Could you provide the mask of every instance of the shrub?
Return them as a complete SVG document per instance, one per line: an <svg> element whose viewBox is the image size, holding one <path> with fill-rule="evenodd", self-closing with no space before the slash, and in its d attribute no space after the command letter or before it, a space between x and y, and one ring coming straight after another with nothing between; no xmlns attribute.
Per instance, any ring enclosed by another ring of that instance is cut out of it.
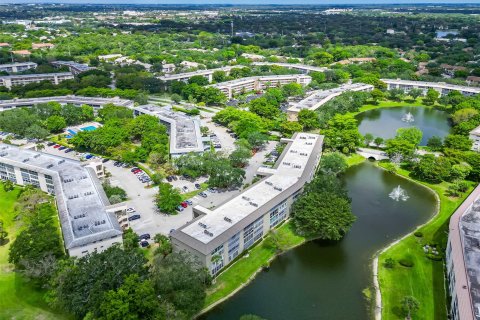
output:
<svg viewBox="0 0 480 320"><path fill-rule="evenodd" d="M419 231L418 231L414 233L414 236L419 238L423 237L423 233Z"/></svg>
<svg viewBox="0 0 480 320"><path fill-rule="evenodd" d="M395 260L392 258L387 258L384 262L384 267L387 268L391 269L394 268L395 264Z"/></svg>
<svg viewBox="0 0 480 320"><path fill-rule="evenodd" d="M409 258L404 258L399 260L399 264L405 267L406 267L410 268L414 266L414 265L413 261Z"/></svg>
<svg viewBox="0 0 480 320"><path fill-rule="evenodd" d="M434 261L442 261L443 259L441 255L435 255L431 253L427 253L429 254L426 254L427 258Z"/></svg>

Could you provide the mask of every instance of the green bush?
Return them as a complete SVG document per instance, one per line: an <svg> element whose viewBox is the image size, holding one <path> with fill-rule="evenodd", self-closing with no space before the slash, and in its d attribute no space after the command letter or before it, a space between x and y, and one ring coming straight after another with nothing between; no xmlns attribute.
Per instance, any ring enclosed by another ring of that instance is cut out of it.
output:
<svg viewBox="0 0 480 320"><path fill-rule="evenodd" d="M395 264L395 260L392 258L387 258L384 262L384 264L383 264L385 268L389 268L390 269L394 268Z"/></svg>
<svg viewBox="0 0 480 320"><path fill-rule="evenodd" d="M423 233L419 231L418 231L414 233L414 236L419 238L423 237Z"/></svg>
<svg viewBox="0 0 480 320"><path fill-rule="evenodd" d="M443 259L441 255L435 255L431 253L427 253L429 254L426 254L427 258L434 261L442 261Z"/></svg>
<svg viewBox="0 0 480 320"><path fill-rule="evenodd" d="M413 261L409 258L404 258L399 260L399 264L405 267L406 267L410 268L414 266L414 265Z"/></svg>

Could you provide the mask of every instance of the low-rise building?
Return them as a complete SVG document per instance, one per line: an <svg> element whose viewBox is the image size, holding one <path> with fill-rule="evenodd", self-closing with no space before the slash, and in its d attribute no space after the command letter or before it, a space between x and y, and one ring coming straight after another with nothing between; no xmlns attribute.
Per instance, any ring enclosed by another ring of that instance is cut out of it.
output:
<svg viewBox="0 0 480 320"><path fill-rule="evenodd" d="M145 105L134 108L134 115L136 116L146 114L154 116L158 118L160 122L168 128L170 144L169 145L170 156L177 157L192 152L202 152L205 150L200 129L201 127L201 123L199 117L195 117L189 116L181 112L175 112L169 107L161 107L153 105Z"/></svg>
<svg viewBox="0 0 480 320"><path fill-rule="evenodd" d="M476 86L480 85L480 77L476 76L469 76L466 78L466 82L470 85L472 85Z"/></svg>
<svg viewBox="0 0 480 320"><path fill-rule="evenodd" d="M471 139L473 143L472 146L472 150L478 152L480 152L480 126L477 127L471 131L470 131L469 135L470 141Z"/></svg>
<svg viewBox="0 0 480 320"><path fill-rule="evenodd" d="M36 69L37 68L37 64L33 62L16 62L18 63L2 64L0 66L0 71L4 71L10 73L14 73L21 72L32 69Z"/></svg>
<svg viewBox="0 0 480 320"><path fill-rule="evenodd" d="M296 103L287 109L287 116L290 121L296 121L298 114L301 110L306 109L313 111L317 109L332 99L348 91L358 92L359 91L370 91L374 88L372 85L361 83L355 83L351 84L346 84L339 86L341 87L325 90L321 90L315 91L310 95L306 98L297 103Z"/></svg>
<svg viewBox="0 0 480 320"><path fill-rule="evenodd" d="M111 206L96 175L96 171L104 171L97 168L101 163L83 166L80 162L48 154L20 148L0 143L0 180L8 180L20 185L32 185L55 196L65 247L70 256L81 257L90 253L103 251L115 244L122 244L122 230L118 222L117 216L122 217L127 208L123 203ZM92 169L92 165L97 169Z"/></svg>
<svg viewBox="0 0 480 320"><path fill-rule="evenodd" d="M265 60L265 56L257 54L246 53L242 53L242 57L249 59L253 61L261 61Z"/></svg>
<svg viewBox="0 0 480 320"><path fill-rule="evenodd" d="M185 68L197 68L201 65L199 63L190 61L183 61L179 64Z"/></svg>
<svg viewBox="0 0 480 320"><path fill-rule="evenodd" d="M311 81L311 77L307 75L299 74L292 74L288 75L260 76L242 78L234 80L211 85L210 86L218 89L226 95L228 99L232 99L233 95L251 91L257 91L262 90L273 87L282 86L289 83L297 83L303 86L308 85Z"/></svg>
<svg viewBox="0 0 480 320"><path fill-rule="evenodd" d="M457 320L476 320L480 319L480 213L480 184L474 190L460 206L451 217L449 225L449 233L446 254L446 264L448 285L448 289L451 299L450 306L450 319Z"/></svg>
<svg viewBox="0 0 480 320"><path fill-rule="evenodd" d="M51 49L55 47L55 45L51 43L32 43L32 48L33 50L40 49Z"/></svg>
<svg viewBox="0 0 480 320"><path fill-rule="evenodd" d="M90 67L86 64L83 64L72 61L54 61L50 63L53 64L51 65L58 67L65 66L69 68L69 71L76 75L82 72L84 72L95 68Z"/></svg>
<svg viewBox="0 0 480 320"><path fill-rule="evenodd" d="M51 102L57 102L63 105L72 104L76 106L87 105L91 106L95 109L99 109L108 104L113 104L117 106L121 106L131 108L134 106L134 102L130 100L125 99L121 99L117 97L111 98L92 97L88 97L69 95L71 96L64 96L44 97L21 99L4 100L0 100L0 112L3 111L19 107L31 107L39 104Z"/></svg>
<svg viewBox="0 0 480 320"><path fill-rule="evenodd" d="M168 63L164 63L163 65L162 63L162 72L166 73L164 74L169 74L174 72L176 68L175 65L175 64Z"/></svg>
<svg viewBox="0 0 480 320"><path fill-rule="evenodd" d="M312 180L321 156L323 137L315 134L301 133L296 133L292 139L283 139L282 141L288 143L274 168L260 168L258 173L266 177L242 192L242 193L213 209L209 209L198 205L193 208L194 219L185 225L171 233L171 238L174 251L180 251L185 250L195 256L215 276L220 270L232 262L243 252L259 241L272 229L288 218L291 205L303 190L304 185Z"/></svg>
<svg viewBox="0 0 480 320"><path fill-rule="evenodd" d="M0 76L0 86L4 86L10 89L12 86L21 85L25 85L31 83L35 83L43 81L49 81L53 84L58 84L65 80L73 79L74 77L71 72L66 72L64 73L56 73L34 74L18 75Z"/></svg>
<svg viewBox="0 0 480 320"><path fill-rule="evenodd" d="M466 96L474 95L480 93L480 88L476 87L463 86L450 84L442 82L428 82L407 80L395 79L379 79L383 82L387 84L387 90L396 89L401 89L405 92L408 92L413 89L419 89L423 91L423 95L427 93L428 89L433 89L439 92L442 96L447 94L453 91L457 91L461 93Z"/></svg>
<svg viewBox="0 0 480 320"><path fill-rule="evenodd" d="M443 71L444 75L445 75L448 77L453 77L455 76L455 72L460 71L467 71L469 70L465 67L461 66L457 66L446 64L441 64L440 67Z"/></svg>
<svg viewBox="0 0 480 320"><path fill-rule="evenodd" d="M22 56L27 56L31 55L31 52L28 50L15 50L11 51L12 54Z"/></svg>

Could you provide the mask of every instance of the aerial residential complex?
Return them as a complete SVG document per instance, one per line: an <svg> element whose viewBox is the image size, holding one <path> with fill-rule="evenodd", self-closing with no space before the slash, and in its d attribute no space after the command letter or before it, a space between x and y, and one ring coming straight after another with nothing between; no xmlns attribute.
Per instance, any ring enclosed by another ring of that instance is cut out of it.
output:
<svg viewBox="0 0 480 320"><path fill-rule="evenodd" d="M169 81L184 81L184 82L188 81L191 77L200 75L206 77L211 83L213 80L213 73L217 71L222 71L226 73L228 75L230 71L230 70L235 67L227 66L226 67L216 68L214 69L200 70L189 72L174 74L169 74L162 76L159 77L160 80L168 82Z"/></svg>
<svg viewBox="0 0 480 320"><path fill-rule="evenodd" d="M63 105L68 104L72 104L78 106L85 105L89 105L95 109L99 109L108 104L113 104L118 106L122 106L130 108L134 107L134 102L130 100L117 98L117 97L112 98L90 97L78 96L71 95L67 96L63 96L43 97L23 99L0 100L0 112L2 111L19 107L31 107L35 105L44 103L53 102L57 102Z"/></svg>
<svg viewBox="0 0 480 320"><path fill-rule="evenodd" d="M303 86L308 85L311 81L311 77L307 75L299 74L294 74L290 75L285 75L263 76L248 77L219 83L210 86L216 88L221 91L230 99L235 95L243 92L256 91L263 90L267 88L281 86L293 82L301 84Z"/></svg>
<svg viewBox="0 0 480 320"><path fill-rule="evenodd" d="M52 61L51 64L58 67L65 66L69 68L69 71L76 75L82 72L88 71L89 70L94 69L94 68L87 66L89 65L79 63L72 61Z"/></svg>
<svg viewBox="0 0 480 320"><path fill-rule="evenodd" d="M173 158L190 152L202 152L205 150L200 129L201 125L199 118L186 115L181 112L172 111L172 109L168 107L161 107L153 105L145 105L134 108L134 115L136 116L146 114L157 117L161 123L167 126L169 132L170 144L170 153ZM207 148L210 148L207 143Z"/></svg>
<svg viewBox="0 0 480 320"><path fill-rule="evenodd" d="M64 245L70 256L79 257L95 251L100 252L115 244L122 244L122 229L119 224L118 220L125 215L126 207L123 203L111 206L95 173L103 171L101 162L82 165L80 162L48 154L20 148L0 143L0 180L9 180L20 185L33 185L48 193L55 195L64 241Z"/></svg>
<svg viewBox="0 0 480 320"><path fill-rule="evenodd" d="M266 177L247 189L239 195L213 209L209 209L198 205L193 208L195 219L170 234L175 251L185 250L191 253L215 275L238 256L267 234L270 230L289 217L290 206L302 191L305 184L312 180L321 156L323 140L323 136L305 133L296 133L292 139L282 139L282 142L288 143L274 168L260 168L257 173Z"/></svg>
<svg viewBox="0 0 480 320"><path fill-rule="evenodd" d="M410 91L412 89L419 89L423 90L424 95L428 89L433 89L439 92L442 96L447 94L452 91L458 91L464 95L469 96L474 95L480 93L480 87L473 87L454 85L445 83L437 82L429 82L417 81L394 79L381 79L381 81L387 84L387 90L396 89L401 89L406 92Z"/></svg>
<svg viewBox="0 0 480 320"><path fill-rule="evenodd" d="M452 320L476 320L480 318L480 213L480 186L479 185L455 212L450 220L449 229L449 235L446 255L448 287L451 298L450 314Z"/></svg>
<svg viewBox="0 0 480 320"><path fill-rule="evenodd" d="M4 64L0 65L0 71L4 71L9 73L13 73L22 72L30 69L34 69L37 68L37 64L33 62L18 62L16 63Z"/></svg>
<svg viewBox="0 0 480 320"><path fill-rule="evenodd" d="M30 83L34 83L44 81L49 81L53 84L58 84L63 81L73 79L74 75L70 72L66 72L64 73L54 73L36 74L18 75L0 76L0 86L3 86L9 89L13 86L20 85L25 85Z"/></svg>
<svg viewBox="0 0 480 320"><path fill-rule="evenodd" d="M472 139L472 148L470 148L474 151L480 152L480 126L477 127L471 131L470 130L469 137L471 141Z"/></svg>
<svg viewBox="0 0 480 320"><path fill-rule="evenodd" d="M290 121L294 121L297 120L297 115L301 110L306 109L313 111L317 109L332 99L348 91L369 91L373 90L373 86L368 84L358 83L352 84L346 84L336 88L325 90L321 90L315 91L310 95L306 98L297 103L296 103L287 109L287 114Z"/></svg>

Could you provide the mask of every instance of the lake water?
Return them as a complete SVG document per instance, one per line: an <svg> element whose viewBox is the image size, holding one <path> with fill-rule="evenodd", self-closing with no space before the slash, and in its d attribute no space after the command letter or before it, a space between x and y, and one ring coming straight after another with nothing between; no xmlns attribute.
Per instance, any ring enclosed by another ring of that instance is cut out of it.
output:
<svg viewBox="0 0 480 320"><path fill-rule="evenodd" d="M394 107L390 108L384 108L371 110L358 114L356 118L359 124L359 130L361 134L371 133L375 137L381 137L385 139L393 138L398 128L407 127L418 127L423 133L423 137L420 145L425 145L430 137L434 136L438 136L442 138L449 134L451 127L449 118L447 113L430 108L418 107ZM407 113L411 113L414 117L414 121L410 123L401 120Z"/></svg>
<svg viewBox="0 0 480 320"><path fill-rule="evenodd" d="M445 30L439 31L441 30L437 31L436 32L436 37L439 38L444 38L448 35L458 35L458 31L456 30Z"/></svg>
<svg viewBox="0 0 480 320"><path fill-rule="evenodd" d="M260 273L254 281L231 298L201 318L211 320L235 320L245 314L254 314L270 320L314 320L365 320L370 319L366 302L362 290L372 285L372 273L371 264L374 253L424 222L435 212L436 202L434 195L421 186L377 168L373 163L365 163L349 168L344 178L345 183L352 201L353 212L358 217L348 235L340 242L328 242L316 241L307 243L280 256L274 260L269 271ZM406 201L395 201L389 197L390 192L399 185L406 191L409 197Z"/></svg>

